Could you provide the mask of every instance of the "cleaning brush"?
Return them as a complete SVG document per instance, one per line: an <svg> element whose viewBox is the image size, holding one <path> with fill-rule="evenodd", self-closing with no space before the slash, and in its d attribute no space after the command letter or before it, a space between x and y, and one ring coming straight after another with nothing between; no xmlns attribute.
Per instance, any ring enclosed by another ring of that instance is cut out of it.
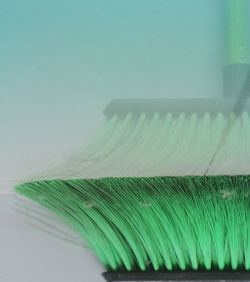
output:
<svg viewBox="0 0 250 282"><path fill-rule="evenodd" d="M65 180L38 181L21 185L16 188L17 192L26 196L53 211L75 228L85 239L108 270L117 271L153 271L166 270L170 271L183 270L250 270L250 203L249 176L187 176L183 177L112 178Z"/></svg>
<svg viewBox="0 0 250 282"><path fill-rule="evenodd" d="M227 64L223 73L224 93L221 98L209 99L114 100L105 110L106 122L84 151L68 159L65 163L33 176L15 188L16 192L33 200L56 213L73 227L84 238L108 271L104 275L107 281L156 281L179 280L250 280L250 175L250 103L247 99L250 91L250 67L248 59L247 18L248 0L229 0L225 2L228 25L227 33L228 49Z"/></svg>

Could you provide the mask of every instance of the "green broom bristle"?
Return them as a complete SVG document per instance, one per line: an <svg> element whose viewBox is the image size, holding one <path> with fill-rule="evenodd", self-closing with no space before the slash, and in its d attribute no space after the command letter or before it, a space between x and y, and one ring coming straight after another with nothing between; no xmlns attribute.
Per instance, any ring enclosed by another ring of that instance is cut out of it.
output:
<svg viewBox="0 0 250 282"><path fill-rule="evenodd" d="M79 179L73 180L62 180L40 181L22 184L16 187L16 192L28 197L56 213L73 227L88 243L107 269L118 270L154 270L217 269L221 270L228 269L250 269L250 191L249 187L250 176L188 176L182 177L105 178L92 180Z"/></svg>

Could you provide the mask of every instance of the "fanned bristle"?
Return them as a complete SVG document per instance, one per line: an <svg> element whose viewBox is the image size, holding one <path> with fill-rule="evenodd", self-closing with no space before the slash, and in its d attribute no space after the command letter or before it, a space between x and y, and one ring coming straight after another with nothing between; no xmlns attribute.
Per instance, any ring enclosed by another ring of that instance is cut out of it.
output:
<svg viewBox="0 0 250 282"><path fill-rule="evenodd" d="M100 130L87 147L74 155L63 163L33 177L32 180L72 179L81 178L87 179L109 177L152 177L161 175L168 176L203 175L250 175L250 119L247 111L237 114L233 112L227 113L189 113L184 112L177 114L171 112L162 114L156 112L151 115L147 113L136 114L128 113L123 116L114 115L108 118Z"/></svg>
<svg viewBox="0 0 250 282"><path fill-rule="evenodd" d="M182 177L107 178L92 180L85 179L41 181L23 184L16 187L17 193L24 195L53 211L74 227L77 232L87 241L89 245L108 269L119 270L165 270L231 269L250 270L250 176L188 176Z"/></svg>

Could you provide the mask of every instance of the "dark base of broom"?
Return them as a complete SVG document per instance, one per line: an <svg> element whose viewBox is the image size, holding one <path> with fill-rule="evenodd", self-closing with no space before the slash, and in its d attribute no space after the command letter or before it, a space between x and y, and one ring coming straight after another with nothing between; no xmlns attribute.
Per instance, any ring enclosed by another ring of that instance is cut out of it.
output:
<svg viewBox="0 0 250 282"><path fill-rule="evenodd" d="M163 282L168 281L250 281L250 272L213 272L209 271L199 272L185 272L181 271L179 272L107 272L103 273L103 277L105 278L107 282L124 281L122 282L131 281L135 281L133 282L139 281L143 282L144 281L159 281Z"/></svg>

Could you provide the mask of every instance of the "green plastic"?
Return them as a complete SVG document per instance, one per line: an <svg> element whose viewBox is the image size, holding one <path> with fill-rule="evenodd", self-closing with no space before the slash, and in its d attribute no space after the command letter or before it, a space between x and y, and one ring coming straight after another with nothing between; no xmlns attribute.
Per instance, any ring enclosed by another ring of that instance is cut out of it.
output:
<svg viewBox="0 0 250 282"><path fill-rule="evenodd" d="M250 176L187 176L185 177L121 178L107 178L92 180L83 180L85 179L41 181L22 184L15 188L16 192L25 196L48 208L57 214L72 226L87 242L108 270L177 270L219 269L250 270Z"/></svg>
<svg viewBox="0 0 250 282"><path fill-rule="evenodd" d="M241 63L249 63L249 55L248 32L248 6L249 0L225 0L227 8L227 44L228 48L227 61L228 64Z"/></svg>

